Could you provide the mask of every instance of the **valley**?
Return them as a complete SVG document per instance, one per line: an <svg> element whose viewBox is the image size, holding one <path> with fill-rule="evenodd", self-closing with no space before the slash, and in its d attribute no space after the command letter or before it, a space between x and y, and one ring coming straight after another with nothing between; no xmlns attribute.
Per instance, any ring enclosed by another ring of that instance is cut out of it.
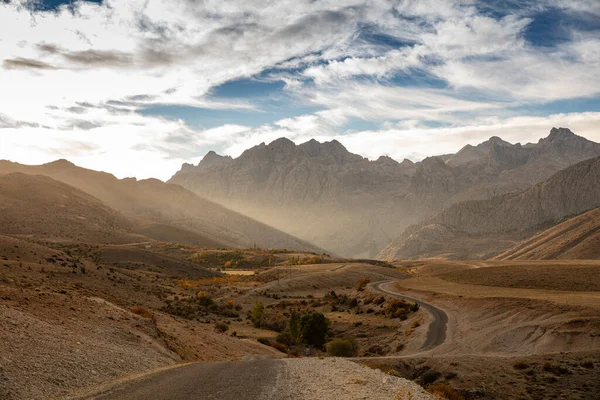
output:
<svg viewBox="0 0 600 400"><path fill-rule="evenodd" d="M600 0L252 0L248 1L182 0L0 0L0 147L0 400L600 400Z"/></svg>
<svg viewBox="0 0 600 400"><path fill-rule="evenodd" d="M103 398L100 393L119 393L137 382L156 379L146 373L166 368L172 376L182 362L237 360L252 366L254 356L279 372L301 368L293 364L278 364L281 358L305 356L303 345L287 344L277 336L284 330L291 312L322 312L330 322L330 336L355 340L357 362L395 376L404 377L430 389L448 386L465 398L500 399L510 397L545 399L550 391L560 398L592 399L600 384L597 373L600 326L597 314L600 303L597 279L600 263L593 261L406 261L382 266L306 253L257 250L204 250L193 246L162 243L144 244L91 244L42 242L26 237L2 236L0 284L3 342L2 354L10 354L3 364L1 392L6 399L47 398ZM422 307L399 318L388 313L399 296ZM301 381L290 398L304 398L319 381ZM264 306L264 319L258 327L252 319L252 309L260 301ZM224 275L227 269L253 270L253 275ZM207 299L208 307L193 299ZM265 389L278 387L274 380ZM244 368L244 363L226 368ZM571 392L584 381L586 386ZM57 361L65 370L56 369Z"/></svg>
<svg viewBox="0 0 600 400"><path fill-rule="evenodd" d="M227 202L188 183L196 193L176 184L154 180L118 179L109 174L85 169L63 160L34 167L0 160L0 331L5 339L0 345L0 398L10 400L41 399L104 399L170 398L237 398L244 392L257 399L359 398L392 399L593 399L600 387L600 294L598 238L598 157L576 162L597 149L565 129L553 129L550 136L524 148L493 138L478 147L466 147L458 154L412 164L381 159L374 163L354 156L337 143L311 142L297 146L283 139L243 154L238 161L210 153L200 167L184 167L191 174L226 174L230 167L251 181L260 177L232 167L235 163L267 156L275 174L292 160L297 164L285 179L300 172L312 177L314 165L321 165L318 192L297 188L282 189L278 196L263 187L255 197L274 195L280 205L271 207L278 222L233 204L249 194L229 193ZM481 167L482 158L505 151L522 158L518 165L488 178L500 183L499 176L521 174L528 176L519 188L491 190L492 197L472 194L481 183L459 192L470 200L448 199L433 208L414 188L418 174L433 179L432 164L453 169ZM386 172L386 184L374 179L373 185L410 191L365 196L361 189L350 194L348 176L338 181L338 172L360 175L373 168ZM528 174L550 155L557 140L563 147L575 141L576 156L564 150L553 174ZM414 225L393 227L400 236L377 235L373 229L388 229L377 221L386 213L388 226L413 219ZM319 207L322 219L305 218L313 209L291 203L289 195ZM347 247L359 242L368 246L347 253ZM381 215L369 222L369 207Z"/></svg>

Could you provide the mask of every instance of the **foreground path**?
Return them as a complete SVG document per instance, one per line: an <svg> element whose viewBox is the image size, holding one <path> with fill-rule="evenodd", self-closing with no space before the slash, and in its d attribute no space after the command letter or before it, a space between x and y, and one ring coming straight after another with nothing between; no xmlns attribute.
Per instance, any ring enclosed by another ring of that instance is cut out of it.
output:
<svg viewBox="0 0 600 400"><path fill-rule="evenodd" d="M385 281L371 284L371 288L375 291L386 294L402 298L408 301L415 302L422 308L426 310L430 314L432 318L428 328L426 339L421 349L423 351L432 349L444 343L446 339L446 334L448 321L448 317L446 313L433 305L422 300L407 296L398 292L393 289L392 285L395 281Z"/></svg>
<svg viewBox="0 0 600 400"><path fill-rule="evenodd" d="M197 363L152 374L117 387L110 392L92 398L100 400L207 400L313 400L317 399L336 400L394 400L398 399L433 400L432 396L413 382L385 374L381 371L363 367L347 360L327 357L323 359L313 358L287 359L269 359L223 362L210 362Z"/></svg>
<svg viewBox="0 0 600 400"><path fill-rule="evenodd" d="M106 394L95 397L95 399L110 400L177 400L212 399L227 400L260 399L265 391L274 386L277 373L275 360L255 360L253 361L225 362L206 362L196 363L154 374L148 376L117 388Z"/></svg>

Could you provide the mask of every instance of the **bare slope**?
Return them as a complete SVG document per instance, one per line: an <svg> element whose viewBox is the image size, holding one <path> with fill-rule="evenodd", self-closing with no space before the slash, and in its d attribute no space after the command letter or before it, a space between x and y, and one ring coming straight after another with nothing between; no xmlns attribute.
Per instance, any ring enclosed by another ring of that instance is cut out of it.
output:
<svg viewBox="0 0 600 400"><path fill-rule="evenodd" d="M95 198L68 185L45 176L38 175L34 176L20 173L0 175L0 231L4 234L12 234L29 235L37 237L64 240L123 243L147 240L147 238L130 233L134 230L134 224L123 215L113 210Z"/></svg>
<svg viewBox="0 0 600 400"><path fill-rule="evenodd" d="M568 217L598 207L600 203L600 158L595 158L577 164L555 174L549 179L524 190L517 191L487 200L462 202L451 206L423 223L411 226L394 242L388 246L380 253L379 258L389 260L441 255L457 258L481 258L507 249L513 243L543 229L556 224ZM455 254L456 247L462 249L464 254ZM475 244L484 244L474 251Z"/></svg>
<svg viewBox="0 0 600 400"><path fill-rule="evenodd" d="M185 231L190 231L205 238L208 247L250 247L254 245L266 248L285 248L320 252L324 251L315 246L200 197L178 185L164 183L156 179L138 180L131 178L120 180L110 174L81 168L65 160L58 161L38 166L29 166L0 160L0 173L17 172L46 175L75 187L99 199L111 207L130 216L135 216L147 222L140 227L144 234L168 241L180 241L190 234Z"/></svg>
<svg viewBox="0 0 600 400"><path fill-rule="evenodd" d="M600 259L600 207L570 219L543 232L527 240L494 258L501 260L535 260L558 259Z"/></svg>

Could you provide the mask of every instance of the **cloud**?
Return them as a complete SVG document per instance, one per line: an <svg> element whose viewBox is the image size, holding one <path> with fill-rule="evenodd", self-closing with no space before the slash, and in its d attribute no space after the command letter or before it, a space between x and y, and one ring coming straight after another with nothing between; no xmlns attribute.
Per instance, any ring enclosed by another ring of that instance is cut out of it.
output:
<svg viewBox="0 0 600 400"><path fill-rule="evenodd" d="M183 161L195 161L212 147L236 156L249 146L287 136L296 141L336 138L356 152L371 157L386 153L396 158L425 156L435 152L454 152L467 141L484 139L491 132L509 139L518 131L537 137L544 136L553 125L564 125L593 137L592 125L598 121L596 113L577 113L527 117L528 109L546 102L596 96L600 91L600 31L590 23L600 12L597 0L553 0L503 3L468 0L346 0L216 1L105 0L101 3L78 1L50 12L33 11L25 2L0 3L0 24L11 33L0 40L2 90L0 94L0 156L28 162L49 161L59 155L91 168L108 169L120 176L168 178ZM147 110L183 106L193 109L266 113L260 100L215 97L212 89L229 81L255 79L285 82L285 92L269 97L272 122L259 125L234 120L209 130L197 129L165 110L164 117L148 115ZM551 13L557 10L576 21L585 20L587 29L569 24L567 40L543 47L529 42L526 35L539 12ZM311 114L300 115L307 109L318 109Z"/></svg>
<svg viewBox="0 0 600 400"><path fill-rule="evenodd" d="M7 59L3 60L3 67L6 69L30 69L49 70L56 69L56 67L46 63L38 60L19 57L12 59Z"/></svg>

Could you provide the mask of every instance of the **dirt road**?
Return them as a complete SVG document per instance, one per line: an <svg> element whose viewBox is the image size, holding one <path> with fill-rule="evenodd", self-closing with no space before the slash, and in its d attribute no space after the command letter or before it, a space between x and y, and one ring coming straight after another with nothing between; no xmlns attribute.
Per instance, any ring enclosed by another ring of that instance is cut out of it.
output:
<svg viewBox="0 0 600 400"><path fill-rule="evenodd" d="M419 299L404 295L393 290L391 286L395 281L385 281L371 284L371 288L375 291L386 294L402 298L408 301L414 302L427 311L431 316L431 320L428 329L426 339L421 348L421 351L430 350L444 343L446 336L448 318L446 313L440 309Z"/></svg>
<svg viewBox="0 0 600 400"><path fill-rule="evenodd" d="M397 399L399 394L415 400L430 400L434 398L413 382L386 374L376 369L366 368L348 360L336 358L302 358L298 359L258 359L224 362L196 363L148 375L144 378L124 384L111 392L91 398L99 400L209 400L213 399L226 400L312 400L316 399L339 400L367 399L372 400L390 400Z"/></svg>
<svg viewBox="0 0 600 400"><path fill-rule="evenodd" d="M214 362L196 363L154 374L118 388L109 393L92 398L100 400L187 400L200 399L209 400L213 399L225 400L258 399L263 397L266 391L274 386L277 375L277 363L273 360L265 359L260 360L233 362Z"/></svg>

